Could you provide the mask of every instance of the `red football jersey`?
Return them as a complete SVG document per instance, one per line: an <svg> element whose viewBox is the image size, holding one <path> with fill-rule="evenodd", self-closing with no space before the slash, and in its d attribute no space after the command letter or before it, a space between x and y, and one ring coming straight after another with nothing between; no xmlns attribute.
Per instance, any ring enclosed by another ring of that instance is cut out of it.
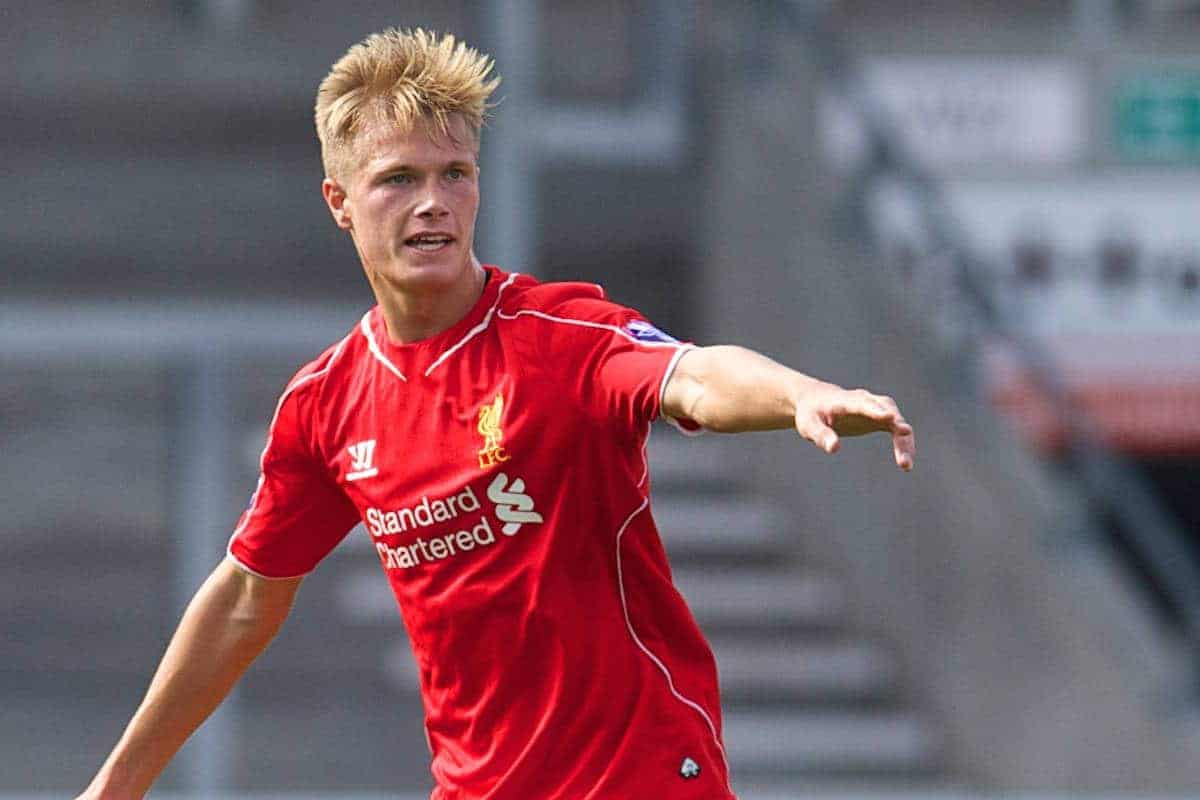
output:
<svg viewBox="0 0 1200 800"><path fill-rule="evenodd" d="M347 337L296 374L279 401L264 450L260 483L230 542L229 555L242 568L265 577L299 576L310 571L362 519L401 609L416 657L436 785L432 800L567 800L656 797L662 800L727 800L732 797L723 749L716 669L711 650L676 588L649 507L649 478L645 450L650 424L659 415L663 386L686 346L662 334L634 311L609 302L596 284L539 282L489 266L485 292L467 316L445 332L408 346L390 343L378 306Z"/></svg>

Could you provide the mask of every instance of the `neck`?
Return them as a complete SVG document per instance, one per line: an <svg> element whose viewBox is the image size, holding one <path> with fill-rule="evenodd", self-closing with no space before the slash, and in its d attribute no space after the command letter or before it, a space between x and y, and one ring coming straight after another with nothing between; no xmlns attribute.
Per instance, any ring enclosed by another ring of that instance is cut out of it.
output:
<svg viewBox="0 0 1200 800"><path fill-rule="evenodd" d="M440 286L425 290L401 289L391 285L371 281L386 324L389 341L398 344L408 344L435 336L452 327L465 317L481 296L486 280L486 273L476 258L472 255L470 268L464 273L464 277L448 287Z"/></svg>

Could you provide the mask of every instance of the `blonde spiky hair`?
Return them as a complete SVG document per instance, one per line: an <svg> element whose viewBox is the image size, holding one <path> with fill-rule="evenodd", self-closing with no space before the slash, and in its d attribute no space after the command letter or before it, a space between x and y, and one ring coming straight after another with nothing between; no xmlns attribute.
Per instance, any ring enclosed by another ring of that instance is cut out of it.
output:
<svg viewBox="0 0 1200 800"><path fill-rule="evenodd" d="M372 122L391 122L399 131L410 132L419 121L431 125L431 129L452 138L451 118L456 115L464 118L477 142L489 107L488 99L500 82L500 77L489 77L494 61L447 33L440 37L424 29L404 30L389 28L354 45L335 63L318 88L315 109L315 120L326 176L341 179L353 165L353 142Z"/></svg>

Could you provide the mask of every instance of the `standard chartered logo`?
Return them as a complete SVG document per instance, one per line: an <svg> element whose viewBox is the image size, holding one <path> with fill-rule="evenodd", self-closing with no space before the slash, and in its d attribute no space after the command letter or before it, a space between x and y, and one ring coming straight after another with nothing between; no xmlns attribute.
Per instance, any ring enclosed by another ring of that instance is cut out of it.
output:
<svg viewBox="0 0 1200 800"><path fill-rule="evenodd" d="M487 497L495 504L495 512L498 519L505 523L501 530L505 535L514 536L524 523L542 523L543 517L534 510L533 500L524 492L525 485L522 479L518 478L509 483L506 473L498 473L488 487Z"/></svg>
<svg viewBox="0 0 1200 800"><path fill-rule="evenodd" d="M493 532L493 523L489 514L471 514L481 510L481 505L469 485L456 494L432 499L426 496L413 506L389 511L373 508L367 510L365 520L386 569L408 569L424 563L445 559L477 548L493 545L497 540ZM494 517L501 523L500 532L507 537L515 536L525 524L543 522L543 517L536 511L533 499L526 493L524 481L519 477L511 481L505 473L498 473L488 486L487 497L494 505ZM430 536L421 536L393 546L381 540L383 536L407 534L464 516L465 520L457 523L461 530Z"/></svg>

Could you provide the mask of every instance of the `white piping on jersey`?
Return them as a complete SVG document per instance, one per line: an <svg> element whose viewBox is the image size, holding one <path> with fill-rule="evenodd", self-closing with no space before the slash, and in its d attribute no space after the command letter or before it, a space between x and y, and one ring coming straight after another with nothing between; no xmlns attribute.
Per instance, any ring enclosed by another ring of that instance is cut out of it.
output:
<svg viewBox="0 0 1200 800"><path fill-rule="evenodd" d="M695 345L672 342L648 342L635 337L620 327L603 323L559 317L531 309L522 309L509 315L501 311L497 313L501 319L512 320L524 314L555 322L607 330L621 335L635 343L649 347L671 347L677 350L664 373L660 383L658 394L661 409L667 383L679 360L685 352L695 349ZM704 430L691 431L683 427L672 417L664 415L667 421L686 436L700 436Z"/></svg>
<svg viewBox="0 0 1200 800"><path fill-rule="evenodd" d="M659 390L659 408L663 407L667 385L676 368L679 361L685 353L696 348L690 344L682 344L672 358L662 377ZM674 427L682 434L689 437L696 437L701 435L705 432L703 427L693 430L683 427L675 417L664 414L666 421Z"/></svg>
<svg viewBox="0 0 1200 800"><path fill-rule="evenodd" d="M729 781L729 767L725 751L712 719L702 706L680 693L676 687L670 669L643 642L635 631L629 613L623 578L621 551L621 541L629 525L634 518L649 507L649 496L643 493L641 503L624 521L618 530L616 538L616 562L619 594L626 624L631 637L637 646L665 676L670 693L681 703L699 713L707 725L724 763L728 789L732 795L732 787ZM646 449L650 432L650 424L648 423L643 439L642 453L647 475L649 470Z"/></svg>
<svg viewBox="0 0 1200 800"><path fill-rule="evenodd" d="M362 332L368 343L368 347L371 354L389 370L404 382L408 382L406 378L394 364L387 359L380 349L370 328L369 318L371 313L369 310L362 318L360 322L360 327Z"/></svg>
<svg viewBox="0 0 1200 800"><path fill-rule="evenodd" d="M227 557L241 569L258 577L274 580L285 580L303 576L309 573L292 576L266 576L254 570L237 558L232 551L232 543L244 530L255 512L260 492L265 482L265 458L273 440L275 426L280 412L285 401L296 389L312 380L327 374L353 334L352 332L341 340L323 368L298 379L285 388L279 399L268 430L268 435L259 459L260 467L259 479L244 518L234 531L227 545Z"/></svg>
<svg viewBox="0 0 1200 800"><path fill-rule="evenodd" d="M506 320L512 320L524 315L528 315L554 322L607 330L625 337L634 343L649 347L687 348L691 345L685 345L675 342L653 342L641 340L619 327L609 324L554 316L543 312L531 309L522 309L510 314L506 314L501 311L497 313L499 317Z"/></svg>
<svg viewBox="0 0 1200 800"><path fill-rule="evenodd" d="M690 350L695 349L695 345L683 344L678 349L671 359L661 379L658 395L660 407L662 406L665 396L667 385L679 361L684 354Z"/></svg>
<svg viewBox="0 0 1200 800"><path fill-rule="evenodd" d="M650 432L650 426L648 423L646 435L643 438L641 452L644 468L642 475L635 487L640 489L646 482L649 476L649 468L647 451Z"/></svg>
<svg viewBox="0 0 1200 800"><path fill-rule="evenodd" d="M427 368L424 375L429 376L433 370L451 355L463 346L473 337L487 328L500 303L502 293L520 274L513 272L499 287L495 301L486 314L483 320L466 333L461 339L443 353Z"/></svg>

